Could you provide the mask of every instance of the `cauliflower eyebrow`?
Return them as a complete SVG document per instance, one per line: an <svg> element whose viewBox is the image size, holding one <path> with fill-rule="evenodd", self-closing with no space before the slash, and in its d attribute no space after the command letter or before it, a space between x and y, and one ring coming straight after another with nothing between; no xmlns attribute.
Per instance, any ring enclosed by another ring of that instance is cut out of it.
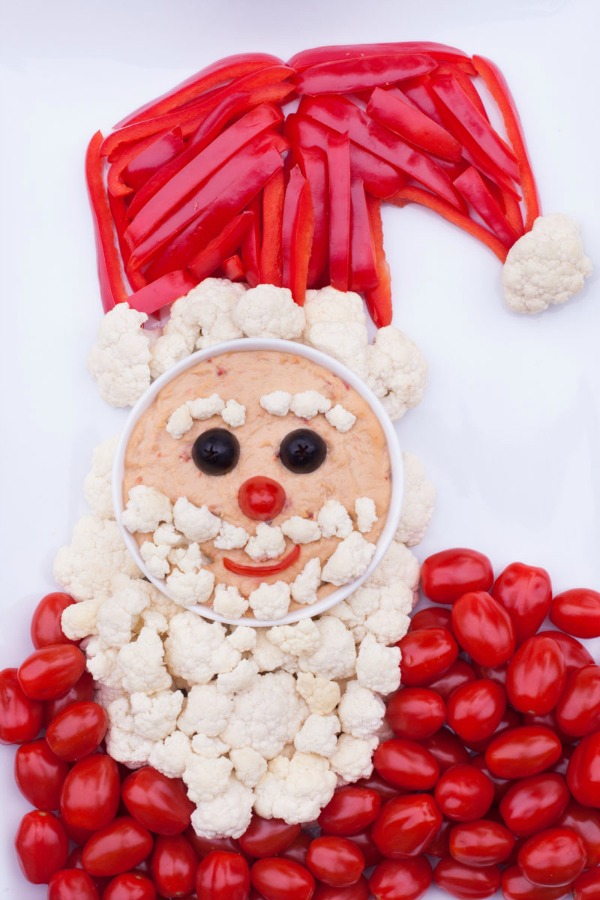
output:
<svg viewBox="0 0 600 900"><path fill-rule="evenodd" d="M293 394L282 390L278 390L261 396L259 401L261 406L267 413L279 417L283 417L291 414L303 420L309 420L319 415L324 415L328 422L337 430L343 433L349 431L356 422L357 417L339 403L333 406L331 401L321 393L310 390Z"/></svg>
<svg viewBox="0 0 600 900"><path fill-rule="evenodd" d="M224 422L233 428L239 427L245 423L246 413L246 407L233 398L225 401L216 392L207 397L197 397L189 400L175 409L170 416L166 424L166 430L177 441L189 431L197 420L203 421L218 415L222 418Z"/></svg>

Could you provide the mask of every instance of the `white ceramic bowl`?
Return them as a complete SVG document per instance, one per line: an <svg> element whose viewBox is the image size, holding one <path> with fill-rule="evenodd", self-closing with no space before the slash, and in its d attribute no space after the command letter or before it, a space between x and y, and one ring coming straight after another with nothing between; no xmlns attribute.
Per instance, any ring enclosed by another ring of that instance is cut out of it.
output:
<svg viewBox="0 0 600 900"><path fill-rule="evenodd" d="M361 577L339 588L313 604L298 608L281 619L269 621L246 617L236 620L221 616L210 607L199 605L185 607L209 619L227 624L240 624L259 627L288 624L320 614L339 603L355 590L370 576L381 561L392 540L400 519L404 484L402 455L395 429L381 402L359 377L347 367L326 354L305 345L283 340L247 338L220 344L192 354L172 367L154 382L132 409L117 448L113 469L113 497L116 519L127 547L146 578L169 598L169 591L166 582L151 575L145 565L134 537L122 523L123 503L122 489L126 448L139 418L150 406L163 387L183 372L200 362L227 353L269 350L295 354L310 360L333 373L347 383L367 401L380 423L385 435L391 463L392 489L386 522L376 545L376 550L370 565Z"/></svg>

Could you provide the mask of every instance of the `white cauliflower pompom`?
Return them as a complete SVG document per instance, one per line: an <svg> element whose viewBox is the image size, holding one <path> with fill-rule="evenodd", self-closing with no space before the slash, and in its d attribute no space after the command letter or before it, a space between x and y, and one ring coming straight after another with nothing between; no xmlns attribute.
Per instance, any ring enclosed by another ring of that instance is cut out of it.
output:
<svg viewBox="0 0 600 900"><path fill-rule="evenodd" d="M202 543L213 539L218 535L221 527L221 519L210 512L206 505L198 507L193 504L185 497L179 497L175 503L173 509L173 518L176 529L185 535L188 540Z"/></svg>
<svg viewBox="0 0 600 900"><path fill-rule="evenodd" d="M309 655L317 651L321 642L321 636L316 622L312 619L305 619L293 625L275 626L267 631L267 638L285 653L295 656L302 656Z"/></svg>
<svg viewBox="0 0 600 900"><path fill-rule="evenodd" d="M337 737L341 729L340 721L336 715L325 716L310 714L293 741L297 750L303 753L314 753L321 756L330 757L335 751L337 743Z"/></svg>
<svg viewBox="0 0 600 900"><path fill-rule="evenodd" d="M148 595L141 587L142 582L138 580L129 580L124 584L119 586L109 598L105 599L99 608L95 631L103 647L120 647L129 643L135 633L139 630L142 613L146 610L150 602Z"/></svg>
<svg viewBox="0 0 600 900"><path fill-rule="evenodd" d="M196 326L202 331L196 342L196 349L202 349L223 342L237 339L243 337L243 333L235 324L232 317L233 308L246 289L245 285L232 282L226 279L207 278L189 292L182 305L182 317L185 322Z"/></svg>
<svg viewBox="0 0 600 900"><path fill-rule="evenodd" d="M236 586L231 585L217 584L214 597L213 606L214 611L225 618L232 619L238 619L244 615L248 608L248 600L244 597Z"/></svg>
<svg viewBox="0 0 600 900"><path fill-rule="evenodd" d="M379 739L375 737L364 739L356 738L347 734L343 734L339 737L336 751L329 760L332 770L337 773L344 782L351 783L371 776L373 769L373 764L372 760L373 752L378 745Z"/></svg>
<svg viewBox="0 0 600 900"><path fill-rule="evenodd" d="M112 406L117 407L133 406L150 384L151 378L149 365L151 357L149 334L141 327L147 320L148 316L130 308L127 302L118 304L104 316L99 328L97 341L88 358L88 368L97 385L102 399Z"/></svg>
<svg viewBox="0 0 600 900"><path fill-rule="evenodd" d="M422 399L426 383L427 366L423 356L412 340L394 326L386 326L378 330L374 344L368 347L368 368L367 383L382 402L391 419L395 420L401 418L409 408L416 406Z"/></svg>
<svg viewBox="0 0 600 900"><path fill-rule="evenodd" d="M268 770L259 782L255 790L255 809L258 815L268 818L279 818L291 824L303 823L315 820L333 795L337 781L335 774L330 770L328 760L315 754L297 752L289 759L282 755L270 764Z"/></svg>
<svg viewBox="0 0 600 900"><path fill-rule="evenodd" d="M171 548L168 544L157 545L153 542L149 541L144 541L140 547L140 555L145 564L148 571L152 576L158 579L162 579L167 575L170 570L170 564L168 558Z"/></svg>
<svg viewBox="0 0 600 900"><path fill-rule="evenodd" d="M185 572L175 569L166 577L166 583L171 599L176 603L184 607L207 603L212 594L214 585L214 574L205 568L198 571Z"/></svg>
<svg viewBox="0 0 600 900"><path fill-rule="evenodd" d="M378 520L374 499L367 497L356 498L355 505L355 512L357 520L357 527L359 531L364 534L369 532Z"/></svg>
<svg viewBox="0 0 600 900"><path fill-rule="evenodd" d="M144 737L153 741L162 741L175 730L177 721L184 699L182 692L166 690L152 695L140 692L133 693L130 698L130 709L134 724L135 731Z"/></svg>
<svg viewBox="0 0 600 900"><path fill-rule="evenodd" d="M115 519L112 497L112 470L114 458L119 437L114 437L102 443L93 450L91 470L86 477L84 483L84 496L93 514L102 519Z"/></svg>
<svg viewBox="0 0 600 900"><path fill-rule="evenodd" d="M281 528L277 526L270 526L265 522L260 522L256 528L255 535L250 538L245 548L245 552L255 561L259 561L278 558L285 551L285 540Z"/></svg>
<svg viewBox="0 0 600 900"><path fill-rule="evenodd" d="M281 417L289 413L293 395L287 391L277 390L276 391L260 396L260 406L270 414Z"/></svg>
<svg viewBox="0 0 600 900"><path fill-rule="evenodd" d="M374 692L385 695L397 690L400 684L400 649L394 646L388 647L378 643L372 634L368 634L361 643L358 654L356 665L356 676L360 684Z"/></svg>
<svg viewBox="0 0 600 900"><path fill-rule="evenodd" d="M339 586L344 585L358 578L366 572L375 552L376 545L367 541L359 532L353 532L340 543L323 568L321 577L323 581Z"/></svg>
<svg viewBox="0 0 600 900"><path fill-rule="evenodd" d="M314 557L308 561L291 585L291 596L294 601L300 604L307 605L312 605L318 598L317 592L321 582L321 565L319 557Z"/></svg>
<svg viewBox="0 0 600 900"><path fill-rule="evenodd" d="M168 778L180 778L188 764L188 760L191 754L191 743L189 737L179 730L175 730L163 740L154 744L148 758L149 764Z"/></svg>
<svg viewBox="0 0 600 900"><path fill-rule="evenodd" d="M246 407L234 399L229 399L221 413L221 416L224 422L233 428L241 427L245 423L246 417Z"/></svg>
<svg viewBox="0 0 600 900"><path fill-rule="evenodd" d="M297 417L308 420L315 417L320 413L327 413L331 408L331 401L321 393L315 390L307 390L302 392L294 394L290 406L291 413Z"/></svg>
<svg viewBox="0 0 600 900"><path fill-rule="evenodd" d="M202 802L193 813L191 819L192 826L197 835L213 839L228 837L238 838L245 832L251 820L254 797L252 790L244 785L235 777L231 776L223 791L214 799Z"/></svg>
<svg viewBox="0 0 600 900"><path fill-rule="evenodd" d="M428 481L423 465L419 458L413 454L404 452L403 456L404 472L404 490L401 517L394 539L410 547L419 543L423 538L433 514L435 501L435 488L432 483Z"/></svg>
<svg viewBox="0 0 600 900"><path fill-rule="evenodd" d="M193 419L189 408L187 404L183 404L172 413L167 421L166 430L174 439L179 440L193 427Z"/></svg>
<svg viewBox="0 0 600 900"><path fill-rule="evenodd" d="M295 303L290 290L267 284L262 284L247 291L237 302L233 310L233 321L247 337L276 338L290 340L298 339L302 334L305 324L305 317L303 309Z"/></svg>
<svg viewBox="0 0 600 900"><path fill-rule="evenodd" d="M379 565L365 583L363 587L384 587L401 582L405 583L413 592L418 588L420 577L420 565L418 559L406 545L397 541L393 540Z"/></svg>
<svg viewBox="0 0 600 900"><path fill-rule="evenodd" d="M306 702L311 713L325 716L333 712L339 703L341 694L339 684L335 681L315 675L310 672L302 672L297 675L296 689Z"/></svg>
<svg viewBox="0 0 600 900"><path fill-rule="evenodd" d="M258 666L254 660L248 659L242 659L232 671L218 675L216 682L219 691L230 696L249 689L253 684L258 675Z"/></svg>
<svg viewBox="0 0 600 900"><path fill-rule="evenodd" d="M215 622L211 623L186 610L171 618L169 633L165 641L165 658L170 671L174 676L182 679L190 684L207 684L215 675L235 669L242 656L225 638L226 631L223 625Z"/></svg>
<svg viewBox="0 0 600 900"><path fill-rule="evenodd" d="M367 358L368 335L363 301L359 295L353 292L344 293L337 290L330 285L320 290L308 290L304 307L306 319L304 338L307 343L345 364L362 378L366 378L368 365Z"/></svg>
<svg viewBox="0 0 600 900"><path fill-rule="evenodd" d="M245 547L249 539L249 534L242 526L235 526L222 520L218 536L214 540L214 546L219 549L227 550L236 549L241 549Z"/></svg>
<svg viewBox="0 0 600 900"><path fill-rule="evenodd" d="M233 698L220 692L215 683L200 685L194 685L190 691L185 701L183 711L178 720L178 728L187 735L203 734L209 737L217 737L226 727L233 711Z"/></svg>
<svg viewBox="0 0 600 900"><path fill-rule="evenodd" d="M252 651L256 647L257 637L257 629L247 626L242 625L231 628L230 632L227 637L227 641L235 648L242 653Z"/></svg>
<svg viewBox="0 0 600 900"><path fill-rule="evenodd" d="M299 663L300 670L329 679L352 678L354 674L356 659L355 639L340 620L330 615L326 615L315 621L320 635L320 645L314 653L301 657Z"/></svg>
<svg viewBox="0 0 600 900"><path fill-rule="evenodd" d="M157 632L145 625L140 632L136 640L121 647L117 657L117 668L121 676L122 688L129 693L139 692L148 693L154 693L168 690L172 684L172 679L164 663L164 650L163 643Z"/></svg>
<svg viewBox="0 0 600 900"><path fill-rule="evenodd" d="M592 271L592 262L585 254L578 225L574 220L564 214L549 214L536 219L530 232L523 235L510 249L503 269L503 285L506 304L515 312L534 314L544 311L550 306L564 303L583 288L585 279Z"/></svg>
<svg viewBox="0 0 600 900"><path fill-rule="evenodd" d="M143 533L154 532L161 523L171 523L173 519L173 510L171 502L167 496L155 488L141 484L133 486L129 491L127 505L122 514L123 525L132 533L138 532Z"/></svg>
<svg viewBox="0 0 600 900"><path fill-rule="evenodd" d="M285 582L279 581L272 584L262 583L249 595L249 604L254 613L256 619L265 621L281 619L288 613L290 602L290 586Z"/></svg>
<svg viewBox="0 0 600 900"><path fill-rule="evenodd" d="M340 433L346 433L353 427L357 419L355 415L338 403L332 409L325 413L326 420Z"/></svg>
<svg viewBox="0 0 600 900"><path fill-rule="evenodd" d="M288 537L295 544L304 544L317 541L321 538L321 532L317 523L313 520L305 518L301 516L293 516L281 524L281 529L284 535Z"/></svg>
<svg viewBox="0 0 600 900"><path fill-rule="evenodd" d="M229 755L234 767L236 777L247 787L254 788L258 783L267 770L267 763L263 756L256 751L249 747L231 750Z"/></svg>
<svg viewBox="0 0 600 900"><path fill-rule="evenodd" d="M345 538L349 536L353 530L353 525L352 520L348 512L341 502L335 499L330 499L324 505L319 512L317 517L317 521L322 533L322 536L326 538L334 537Z"/></svg>
<svg viewBox="0 0 600 900"><path fill-rule="evenodd" d="M192 753L182 777L188 789L188 797L197 804L201 804L205 801L214 799L224 792L228 785L233 766L230 760L223 756L215 758L205 757Z"/></svg>
<svg viewBox="0 0 600 900"><path fill-rule="evenodd" d="M380 697L355 681L350 681L342 698L337 711L342 729L346 733L358 738L365 739L376 736L385 716L386 707Z"/></svg>

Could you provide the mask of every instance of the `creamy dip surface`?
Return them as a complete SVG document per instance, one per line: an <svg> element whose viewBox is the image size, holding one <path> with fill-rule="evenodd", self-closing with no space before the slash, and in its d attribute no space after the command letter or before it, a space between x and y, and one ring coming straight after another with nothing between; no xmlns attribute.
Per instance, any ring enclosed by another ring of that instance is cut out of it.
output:
<svg viewBox="0 0 600 900"><path fill-rule="evenodd" d="M312 361L291 352L249 350L224 353L194 365L167 384L137 422L126 450L123 487L124 506L132 486L143 484L158 489L174 502L182 496L197 506L205 505L227 523L244 527L252 537L259 522L244 515L238 503L238 487L250 477L261 475L274 479L284 488L287 500L281 513L268 524L278 525L294 515L314 520L324 503L333 498L344 504L356 525L355 500L366 496L375 502L378 520L364 538L375 544L385 524L391 496L390 460L385 435L377 418L365 399L336 375ZM299 559L284 571L271 575L241 576L224 568L223 557L244 565L255 564L242 549L218 550L211 540L201 545L202 552L211 560L205 567L214 573L216 583L236 585L246 597L262 583L284 581L291 583L310 559L319 556L323 565L339 545L339 538L323 538L301 546ZM260 396L278 390L296 393L314 389L357 416L354 426L344 434L336 430L321 413L306 421L291 414L279 417L269 413L260 406ZM178 407L198 397L206 397L217 392L225 402L234 399L246 407L245 425L231 429L219 415L198 422L178 440L166 431L167 420ZM195 439L209 428L228 428L240 442L239 464L228 474L217 476L201 473L190 456ZM305 426L320 434L328 447L324 463L313 473L297 474L290 472L279 459L279 444L289 432ZM322 598L336 589L332 584L321 584L317 595ZM139 545L153 536L135 533ZM287 538L285 556L294 544ZM299 608L293 600L289 611Z"/></svg>

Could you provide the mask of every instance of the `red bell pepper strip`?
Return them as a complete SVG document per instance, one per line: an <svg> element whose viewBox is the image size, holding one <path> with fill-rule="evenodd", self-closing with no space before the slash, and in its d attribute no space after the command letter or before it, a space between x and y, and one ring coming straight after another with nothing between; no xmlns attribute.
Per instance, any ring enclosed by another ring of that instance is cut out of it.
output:
<svg viewBox="0 0 600 900"><path fill-rule="evenodd" d="M179 220L172 219L165 223L133 252L128 265L137 269L156 256L164 246L164 252L156 259L148 273L152 277L186 266L188 261L204 246L218 234L234 216L244 210L269 179L283 164L280 153L268 141L266 137L254 144L247 145L234 160L228 162L209 179L191 202L196 208L191 219L188 212Z"/></svg>
<svg viewBox="0 0 600 900"><path fill-rule="evenodd" d="M525 231L531 230L534 221L540 214L540 202L537 187L533 173L518 112L507 83L503 75L493 62L483 57L476 56L472 59L475 67L498 106L503 119L508 139L516 155L526 211Z"/></svg>
<svg viewBox="0 0 600 900"><path fill-rule="evenodd" d="M375 251L367 201L363 183L354 177L351 186L351 247L350 286L351 290L360 292L373 289L377 287L379 280L375 256Z"/></svg>
<svg viewBox="0 0 600 900"><path fill-rule="evenodd" d="M103 160L99 153L104 137L99 130L92 138L87 149L85 161L85 175L94 228L97 258L98 274L103 308L106 313L118 303L128 299L124 283L121 265L115 239L112 217L103 181Z"/></svg>
<svg viewBox="0 0 600 900"><path fill-rule="evenodd" d="M436 62L430 57L421 54L382 55L361 57L352 59L324 62L308 68L295 78L296 91L300 94L315 95L333 93L346 93L364 90L386 84L391 84L432 71L436 66Z"/></svg>
<svg viewBox="0 0 600 900"><path fill-rule="evenodd" d="M285 186L284 171L281 167L269 180L265 185L262 196L262 241L260 251L260 270L262 283L272 284L278 287L282 286L283 273L282 266L282 229Z"/></svg>
<svg viewBox="0 0 600 900"><path fill-rule="evenodd" d="M241 257L246 275L246 280L250 287L256 287L260 282L260 247L261 225L261 214L262 198L257 196L249 205L248 209L252 216L252 220L249 226L245 231L241 245Z"/></svg>
<svg viewBox="0 0 600 900"><path fill-rule="evenodd" d="M326 153L319 147L303 147L295 146L294 154L298 161L302 173L307 181L312 202L313 220L313 228L312 245L306 278L307 287L313 288L320 285L328 264L329 252L329 193L327 163Z"/></svg>
<svg viewBox="0 0 600 900"><path fill-rule="evenodd" d="M137 192L146 183L153 174L168 163L183 151L185 147L180 127L176 127L150 142L148 146L132 157L125 167L125 182Z"/></svg>
<svg viewBox="0 0 600 900"><path fill-rule="evenodd" d="M116 150L109 161L111 164L109 167L107 175L107 187L109 194L116 197L121 196L126 196L134 192L134 188L124 181L124 174L128 164L137 155L148 147L157 140L157 136L152 136L139 141L132 145L123 145Z"/></svg>
<svg viewBox="0 0 600 900"><path fill-rule="evenodd" d="M313 209L309 185L301 171L299 165L294 165L291 170L284 201L282 240L283 274L283 284L291 290L293 298L298 305L303 306L305 299L309 261L312 247L314 223Z"/></svg>
<svg viewBox="0 0 600 900"><path fill-rule="evenodd" d="M413 202L426 207L459 227L486 245L504 263L508 252L506 248L489 230L473 220L469 216L458 211L453 207L432 194L417 187L408 186L399 191L395 198L390 198L390 202L396 205L403 206L409 203Z"/></svg>
<svg viewBox="0 0 600 900"><path fill-rule="evenodd" d="M187 270L173 271L156 280L132 294L128 299L130 307L150 315L170 305L179 298L185 295L198 284L198 279Z"/></svg>
<svg viewBox="0 0 600 900"><path fill-rule="evenodd" d="M522 212L518 201L513 196L506 192L503 192L502 197L506 218L519 237L525 233L525 229Z"/></svg>
<svg viewBox="0 0 600 900"><path fill-rule="evenodd" d="M199 281L211 276L226 260L232 256L240 245L245 233L252 223L253 213L249 211L244 211L231 220L229 224L193 258L189 261L188 268Z"/></svg>
<svg viewBox="0 0 600 900"><path fill-rule="evenodd" d="M272 66L282 64L282 60L269 54L259 53L249 53L229 56L212 63L165 94L139 108L115 125L115 129L121 128L133 123L162 115L189 103L207 91L227 83L232 80Z"/></svg>
<svg viewBox="0 0 600 900"><path fill-rule="evenodd" d="M476 87L468 74L462 71L453 68L450 72L454 77L465 93L483 117L489 122L489 117L481 97L478 92Z"/></svg>
<svg viewBox="0 0 600 900"><path fill-rule="evenodd" d="M439 62L452 63L475 75L473 64L467 54L460 50L440 43L415 41L411 42L394 42L370 44L360 44L325 46L309 49L296 54L287 63L299 72L303 72L306 68L324 63L341 60L361 59L365 57L395 54L399 55L417 53L427 54Z"/></svg>
<svg viewBox="0 0 600 900"><path fill-rule="evenodd" d="M119 248L123 264L126 265L130 255L130 251L124 236L128 225L128 221L126 211L126 203L124 197L115 197L108 193L108 200L115 228ZM133 292L138 290L146 286L147 281L138 270L127 272L127 277L130 287Z"/></svg>
<svg viewBox="0 0 600 900"><path fill-rule="evenodd" d="M472 144L475 143L478 149L485 157L491 166L518 183L519 173L515 156L476 107L452 74L437 75L431 82L431 89L439 101L440 114L445 123L467 149L473 152ZM471 137L470 141L464 140L464 133ZM455 126L459 126L458 133Z"/></svg>
<svg viewBox="0 0 600 900"><path fill-rule="evenodd" d="M519 237L507 220L501 208L481 176L475 168L470 167L455 180L455 185L478 215L508 250L516 241Z"/></svg>
<svg viewBox="0 0 600 900"><path fill-rule="evenodd" d="M350 275L350 243L351 195L350 143L348 134L333 133L329 136L327 154L328 164L329 204L329 258L330 280L333 287L341 291L348 291Z"/></svg>
<svg viewBox="0 0 600 900"><path fill-rule="evenodd" d="M392 94L377 87L371 95L366 112L374 119L411 143L432 154L452 161L461 160L462 148L459 142L447 131L431 119L403 97L399 91Z"/></svg>
<svg viewBox="0 0 600 900"><path fill-rule="evenodd" d="M443 123L436 104L428 88L428 78L416 79L402 86L402 91L398 88L393 88L388 92L395 96L401 96L406 100L412 103L433 121L437 124L443 127Z"/></svg>
<svg viewBox="0 0 600 900"><path fill-rule="evenodd" d="M276 563L264 565L260 565L240 564L226 557L223 558L223 565L229 571L242 576L259 577L276 574L283 571L297 561L300 555L300 545L294 545L293 549Z"/></svg>
<svg viewBox="0 0 600 900"><path fill-rule="evenodd" d="M223 276L231 281L243 281L245 277L244 267L241 259L239 255L235 254L224 261L222 267Z"/></svg>
<svg viewBox="0 0 600 900"><path fill-rule="evenodd" d="M261 106L248 113L232 125L174 176L149 201L131 223L128 229L127 238L131 245L135 246L181 205L193 191L197 191L199 186L226 162L238 153L255 138L281 122L283 118L281 111L272 106Z"/></svg>
<svg viewBox="0 0 600 900"><path fill-rule="evenodd" d="M391 324L393 314L390 271L385 254L383 242L383 229L381 217L381 200L367 195L367 204L378 279L376 286L365 291L365 301L370 315L376 327L381 328Z"/></svg>
<svg viewBox="0 0 600 900"><path fill-rule="evenodd" d="M324 96L316 98L302 97L299 109L300 114L309 115L338 132L347 132L353 142L375 154L421 183L459 209L464 209L464 202L443 170L428 156L410 146L400 138L368 117L365 111L343 97Z"/></svg>

